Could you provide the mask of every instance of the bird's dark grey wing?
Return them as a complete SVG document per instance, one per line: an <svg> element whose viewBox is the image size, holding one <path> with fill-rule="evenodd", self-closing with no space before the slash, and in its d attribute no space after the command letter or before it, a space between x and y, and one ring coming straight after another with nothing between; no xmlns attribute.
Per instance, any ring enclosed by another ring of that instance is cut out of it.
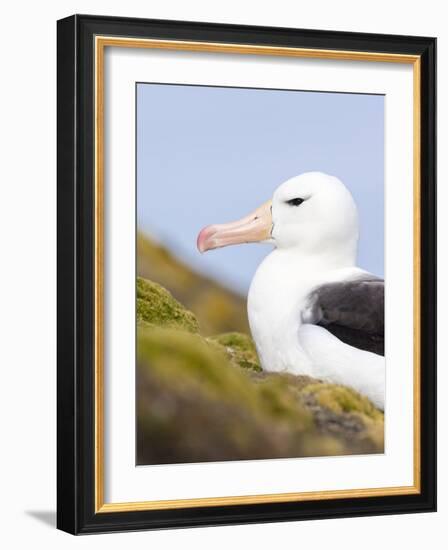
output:
<svg viewBox="0 0 448 550"><path fill-rule="evenodd" d="M345 343L364 350L384 355L384 280L371 276L367 278L360 278L344 281L324 284L314 289L310 296L309 306L313 323L324 327Z"/></svg>

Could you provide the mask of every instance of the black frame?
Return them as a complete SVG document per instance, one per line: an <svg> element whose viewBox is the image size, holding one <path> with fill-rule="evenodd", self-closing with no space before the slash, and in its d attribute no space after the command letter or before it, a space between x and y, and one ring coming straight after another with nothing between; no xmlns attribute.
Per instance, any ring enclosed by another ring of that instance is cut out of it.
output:
<svg viewBox="0 0 448 550"><path fill-rule="evenodd" d="M261 27L79 15L57 21L58 72L57 84L58 100L57 116L58 240L58 280L57 303L58 327L57 427L58 445L57 468L57 490L58 494L57 527L72 534L178 527L234 524L436 511L436 159L436 38ZM94 179L94 54L93 43L95 35L204 41L420 55L421 59L421 339L421 494L314 501L238 505L149 511L94 513Z"/></svg>

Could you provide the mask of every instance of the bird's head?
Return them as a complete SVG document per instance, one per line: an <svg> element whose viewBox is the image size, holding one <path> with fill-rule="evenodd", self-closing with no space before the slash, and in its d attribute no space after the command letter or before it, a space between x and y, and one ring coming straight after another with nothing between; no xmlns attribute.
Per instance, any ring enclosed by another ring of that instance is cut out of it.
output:
<svg viewBox="0 0 448 550"><path fill-rule="evenodd" d="M207 226L198 234L197 245L200 252L231 245L254 242L265 242L274 244L277 248L284 249L296 248L306 253L319 253L337 246L356 247L358 232L358 221L356 205L348 189L335 177L319 172L309 172L289 179L277 188L272 198L246 217L234 222Z"/></svg>

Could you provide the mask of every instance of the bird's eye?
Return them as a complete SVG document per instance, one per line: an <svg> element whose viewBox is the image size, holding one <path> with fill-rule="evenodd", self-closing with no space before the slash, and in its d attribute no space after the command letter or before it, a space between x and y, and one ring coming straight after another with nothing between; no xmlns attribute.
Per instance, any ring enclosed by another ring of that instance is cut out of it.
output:
<svg viewBox="0 0 448 550"><path fill-rule="evenodd" d="M300 198L292 198L294 199L287 200L286 203L291 206L297 206L301 205L304 201L304 199Z"/></svg>

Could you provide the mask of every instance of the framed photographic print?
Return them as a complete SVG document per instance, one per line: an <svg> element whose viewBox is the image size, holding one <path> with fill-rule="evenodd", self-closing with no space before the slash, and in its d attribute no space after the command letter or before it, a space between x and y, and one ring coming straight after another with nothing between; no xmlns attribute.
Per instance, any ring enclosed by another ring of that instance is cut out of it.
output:
<svg viewBox="0 0 448 550"><path fill-rule="evenodd" d="M435 425L436 252L435 219L435 38L429 38L75 15L58 22L58 527L73 534L129 530L434 511L436 498Z"/></svg>

